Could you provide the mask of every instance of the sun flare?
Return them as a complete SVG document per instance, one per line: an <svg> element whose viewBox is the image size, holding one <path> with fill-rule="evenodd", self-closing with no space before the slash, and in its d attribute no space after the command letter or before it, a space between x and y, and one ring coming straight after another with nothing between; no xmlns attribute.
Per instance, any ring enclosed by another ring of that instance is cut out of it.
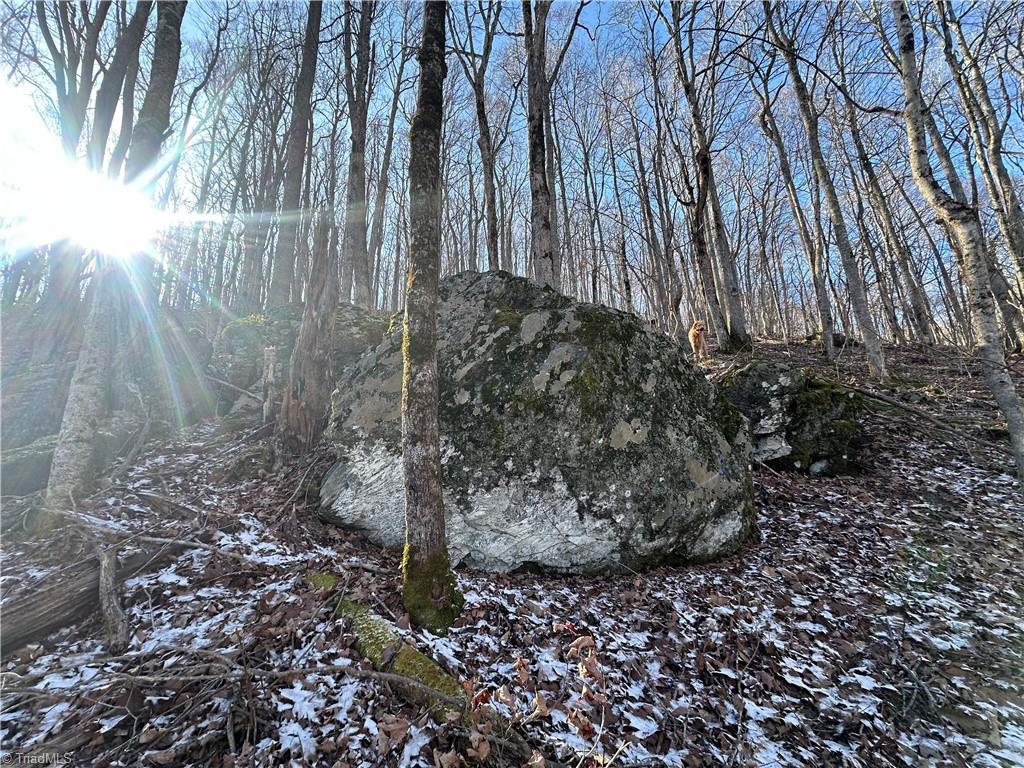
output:
<svg viewBox="0 0 1024 768"><path fill-rule="evenodd" d="M164 225L164 217L142 193L132 188L68 163L66 167L48 179L38 179L20 191L11 236L17 249L66 240L87 250L122 259L150 249L154 239Z"/></svg>
<svg viewBox="0 0 1024 768"><path fill-rule="evenodd" d="M0 128L0 244L6 258L16 257L25 251L63 241L72 243L87 251L122 259L153 250L154 239L170 224L168 214L158 209L141 189L89 169L83 162L68 158L29 100L9 83L0 81L0 112L6 116Z"/></svg>

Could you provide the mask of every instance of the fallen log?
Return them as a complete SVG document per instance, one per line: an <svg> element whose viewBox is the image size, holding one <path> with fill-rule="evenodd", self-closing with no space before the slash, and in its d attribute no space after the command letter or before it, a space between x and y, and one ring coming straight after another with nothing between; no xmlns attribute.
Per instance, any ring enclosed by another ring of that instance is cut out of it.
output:
<svg viewBox="0 0 1024 768"><path fill-rule="evenodd" d="M929 423L936 430L954 439L963 439L995 450L1007 456L1012 456L1011 452L1006 448L993 441L983 439L967 432L963 429L954 429L946 422L921 409L878 392L868 389L836 381L831 381L834 385L847 390L859 393L864 396L889 406L906 412Z"/></svg>
<svg viewBox="0 0 1024 768"><path fill-rule="evenodd" d="M547 758L514 729L513 725L493 711L480 711L475 718L469 715L471 704L459 680L443 670L438 663L398 635L387 621L364 606L338 596L334 602L336 616L348 617L356 638L355 648L364 655L378 673L394 679L392 689L406 700L426 707L438 722L459 722L467 728L475 722L488 724L494 732L476 734L488 740L495 749L494 756L498 764L533 765L544 768L566 768L563 764Z"/></svg>
<svg viewBox="0 0 1024 768"><path fill-rule="evenodd" d="M100 606L100 586L101 564L99 556L92 556L43 579L40 584L11 600L0 603L0 658L5 658L25 645L42 639L62 628L94 614ZM141 552L130 557L116 568L112 581L118 585L147 568L168 561L173 553L172 549L164 547L158 550Z"/></svg>
<svg viewBox="0 0 1024 768"><path fill-rule="evenodd" d="M345 616L351 621L356 640L356 647L371 663L376 671L397 675L420 684L415 686L399 684L395 687L405 699L427 706L439 721L444 721L446 715L454 709L458 715L463 715L469 704L464 690L458 681L446 672L432 659L398 636L386 621L365 607L340 597L336 603L336 616Z"/></svg>

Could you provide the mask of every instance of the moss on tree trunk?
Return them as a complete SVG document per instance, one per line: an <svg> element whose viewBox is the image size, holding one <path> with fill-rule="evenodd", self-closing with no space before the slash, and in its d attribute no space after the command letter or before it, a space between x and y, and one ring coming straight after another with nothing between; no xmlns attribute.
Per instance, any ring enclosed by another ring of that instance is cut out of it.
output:
<svg viewBox="0 0 1024 768"><path fill-rule="evenodd" d="M405 607L414 623L436 632L443 632L450 626L461 612L464 601L457 588L446 549L423 557L416 557L408 543L404 550L402 563L403 581L403 599Z"/></svg>
<svg viewBox="0 0 1024 768"><path fill-rule="evenodd" d="M440 148L443 111L443 83L445 76L445 15L448 3L427 3L424 10L422 45L419 52L420 80L417 107L410 130L409 192L410 196L409 222L411 255L407 284L403 343L402 426L403 461L405 488L405 550L403 560L403 594L412 622L437 632L448 628L461 609L462 600L455 587L447 551L441 479L440 437L438 408L439 388L437 361L437 311L440 256Z"/></svg>

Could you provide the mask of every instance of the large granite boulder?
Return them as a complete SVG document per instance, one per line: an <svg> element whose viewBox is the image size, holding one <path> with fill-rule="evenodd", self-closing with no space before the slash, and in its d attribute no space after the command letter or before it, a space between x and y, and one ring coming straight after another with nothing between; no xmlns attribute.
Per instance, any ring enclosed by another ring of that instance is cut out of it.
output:
<svg viewBox="0 0 1024 768"><path fill-rule="evenodd" d="M222 329L214 343L210 367L212 374L232 385L218 388L221 412L227 412L240 396L238 390L248 390L260 382L263 372L264 348L274 346L277 350L277 357L285 377L302 317L303 307L302 303L292 303L268 310L265 314L250 315L231 322ZM356 361L361 354L381 341L391 322L387 313L363 309L346 303L338 306L335 316L333 366L339 372Z"/></svg>
<svg viewBox="0 0 1024 768"><path fill-rule="evenodd" d="M860 419L865 405L861 396L814 375L780 362L754 360L722 381L724 394L749 420L753 444L752 459L779 469L793 469L815 475L840 473L849 470L863 441Z"/></svg>
<svg viewBox="0 0 1024 768"><path fill-rule="evenodd" d="M554 571L593 573L708 560L735 551L754 529L747 429L743 418L687 360L684 350L671 338L652 331L638 317L597 305L581 304L524 279L498 273L463 273L442 281L438 348L443 467L449 547L454 561L497 572L533 566ZM321 518L360 531L377 544L398 548L403 542L404 500L400 444L401 330L396 328L340 380L333 399L328 435L340 457L321 485Z"/></svg>

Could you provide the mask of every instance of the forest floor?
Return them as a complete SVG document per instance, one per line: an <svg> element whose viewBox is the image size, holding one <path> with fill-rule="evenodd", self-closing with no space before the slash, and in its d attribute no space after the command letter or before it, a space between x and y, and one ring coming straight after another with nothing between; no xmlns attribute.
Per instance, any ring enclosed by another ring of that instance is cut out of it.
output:
<svg viewBox="0 0 1024 768"><path fill-rule="evenodd" d="M466 684L478 708L496 710L547 757L572 766L1024 766L1024 501L1015 487L1010 459L991 445L999 426L977 370L952 355L907 353L892 362L899 386L883 391L938 421L896 407L873 411L865 423L869 443L856 476L816 478L755 468L759 536L734 557L701 567L665 568L637 575L586 579L519 574L505 576L458 570L467 605L455 628L442 639L408 628L401 611L398 557L315 521L315 479L327 466L319 456L265 477L251 477L264 449L256 431L220 436L214 423L201 424L176 440L150 446L123 478L78 507L80 524L41 544L9 539L4 545L3 600L9 602L77 558L89 556L98 537L185 539L215 546L178 550L121 587L131 635L127 651L113 656L105 649L99 616L67 628L5 662L0 738L6 750L67 753L80 765L359 765L452 766L503 762L501 740L486 741L473 729L469 755L462 722L439 724L380 680L352 677L345 669L365 669L348 620L333 618L331 594L313 574L336 574L336 590L371 607ZM765 343L757 354L824 369L808 346ZM852 353L827 371L833 378L870 387L861 356ZM718 374L735 360L719 360L710 367Z"/></svg>

